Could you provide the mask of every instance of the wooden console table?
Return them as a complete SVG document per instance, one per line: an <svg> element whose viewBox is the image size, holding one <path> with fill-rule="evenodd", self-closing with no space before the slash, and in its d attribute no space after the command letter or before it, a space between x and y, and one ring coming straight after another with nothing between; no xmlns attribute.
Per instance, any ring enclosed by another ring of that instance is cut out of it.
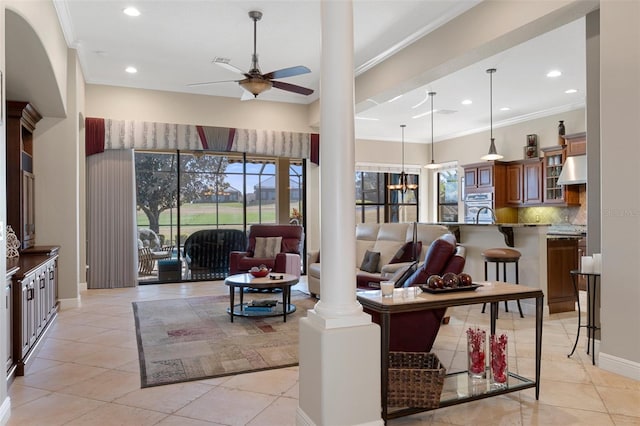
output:
<svg viewBox="0 0 640 426"><path fill-rule="evenodd" d="M509 373L509 383L507 387L502 389L483 389L461 390L453 399L443 395L440 402L440 407L444 407L535 387L536 401L539 397L543 314L543 306L544 294L540 289L531 288L524 285L518 285L499 282L493 282L474 291L439 294L423 293L414 298L382 298L379 290L359 292L357 297L359 302L365 307L380 314L381 322L381 381L382 417L385 421L389 419L405 416L429 410L424 408L412 407L400 408L389 411L386 403L387 399L388 377L388 362L390 331L390 316L397 313L445 308L450 307L486 303L490 303L490 325L491 333L495 333L498 308L498 303L503 301L536 298L535 380L530 380L513 373ZM462 376L467 377L467 371L448 374L445 380L445 386L456 386L457 382L466 382L466 380L457 380Z"/></svg>

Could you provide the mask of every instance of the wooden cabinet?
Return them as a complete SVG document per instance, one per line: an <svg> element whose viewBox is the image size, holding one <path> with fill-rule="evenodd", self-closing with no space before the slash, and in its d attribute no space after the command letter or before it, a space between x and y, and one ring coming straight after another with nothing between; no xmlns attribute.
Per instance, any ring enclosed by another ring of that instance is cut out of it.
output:
<svg viewBox="0 0 640 426"><path fill-rule="evenodd" d="M581 260L582 256L587 256L587 241L585 237L578 239L578 267L577 269L581 270L582 266ZM585 291L587 290L586 283L586 275L577 275L578 282L578 286L579 290Z"/></svg>
<svg viewBox="0 0 640 426"><path fill-rule="evenodd" d="M34 107L26 102L17 102L9 101L7 105L6 148L6 179L7 223L11 225L24 249L35 245L35 221L34 200L35 182L33 172L33 134L36 124L42 117Z"/></svg>
<svg viewBox="0 0 640 426"><path fill-rule="evenodd" d="M506 163L495 161L488 161L486 162L464 165L464 185L465 193L493 193L494 208L504 207L506 203Z"/></svg>
<svg viewBox="0 0 640 426"><path fill-rule="evenodd" d="M39 344L57 316L58 307L57 296L57 272L58 248L49 246L40 248L36 246L23 252L19 259L19 270L14 274L12 283L13 289L13 360L16 370L15 375L24 375L27 364L34 358Z"/></svg>
<svg viewBox="0 0 640 426"><path fill-rule="evenodd" d="M550 314L575 310L575 292L570 274L571 270L578 269L578 239L572 238L547 239L547 294L549 310Z"/></svg>
<svg viewBox="0 0 640 426"><path fill-rule="evenodd" d="M543 149L543 188L544 186L543 201L544 204L565 206L574 205L579 205L579 195L578 188L574 185L559 185L558 181L566 156L566 146L560 145Z"/></svg>
<svg viewBox="0 0 640 426"><path fill-rule="evenodd" d="M509 163L506 167L506 202L510 205L515 206L534 205L538 205L542 203L542 162L538 159L525 160Z"/></svg>
<svg viewBox="0 0 640 426"><path fill-rule="evenodd" d="M15 364L14 359L14 317L14 311L13 276L18 270L18 259L7 259L5 289L5 346L6 350L5 355L5 370L7 373L7 380L12 380L14 372L14 368Z"/></svg>
<svg viewBox="0 0 640 426"><path fill-rule="evenodd" d="M506 200L509 205L520 205L523 201L523 164L518 163L508 165L506 169L507 183L507 195Z"/></svg>
<svg viewBox="0 0 640 426"><path fill-rule="evenodd" d="M523 177L524 181L523 188L523 202L525 205L534 204L540 204L543 202L542 185L542 163L539 159L534 161L528 161L523 164Z"/></svg>
<svg viewBox="0 0 640 426"><path fill-rule="evenodd" d="M491 191L494 186L494 163L482 163L479 164L464 166L465 188L467 192L480 192Z"/></svg>
<svg viewBox="0 0 640 426"><path fill-rule="evenodd" d="M563 136L567 146L566 153L567 156L586 155L587 149L586 142L586 132L582 132Z"/></svg>

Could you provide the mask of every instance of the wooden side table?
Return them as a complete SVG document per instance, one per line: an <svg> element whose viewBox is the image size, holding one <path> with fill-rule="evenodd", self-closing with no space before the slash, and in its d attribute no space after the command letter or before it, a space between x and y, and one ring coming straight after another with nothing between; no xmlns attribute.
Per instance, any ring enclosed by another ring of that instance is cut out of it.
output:
<svg viewBox="0 0 640 426"><path fill-rule="evenodd" d="M571 357L574 353L577 346L580 334L581 327L587 328L587 354L589 354L589 343L591 343L592 364L595 365L595 334L600 328L595 325L596 295L597 286L600 279L600 273L587 273L576 270L571 270L570 272L575 292L578 308L578 326L576 338L572 351L566 356ZM586 277L587 305L587 325L581 325L581 313L578 282L578 276Z"/></svg>

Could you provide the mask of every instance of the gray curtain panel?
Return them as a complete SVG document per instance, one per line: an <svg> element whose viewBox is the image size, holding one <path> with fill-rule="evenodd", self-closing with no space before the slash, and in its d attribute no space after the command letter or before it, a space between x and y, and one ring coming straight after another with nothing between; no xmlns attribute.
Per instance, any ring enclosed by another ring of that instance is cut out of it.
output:
<svg viewBox="0 0 640 426"><path fill-rule="evenodd" d="M87 284L89 289L133 287L137 285L138 253L137 249L136 206L134 151L130 150L106 150L105 152L87 157L87 239L87 251L88 268Z"/></svg>

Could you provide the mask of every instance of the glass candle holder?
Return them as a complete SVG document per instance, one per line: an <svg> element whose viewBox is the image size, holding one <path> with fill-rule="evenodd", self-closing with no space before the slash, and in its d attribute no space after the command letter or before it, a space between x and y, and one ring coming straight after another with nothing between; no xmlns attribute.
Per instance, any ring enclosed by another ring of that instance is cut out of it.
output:
<svg viewBox="0 0 640 426"><path fill-rule="evenodd" d="M490 335L490 361L491 383L491 387L503 388L507 387L508 383L508 338L506 334L502 334L498 335Z"/></svg>
<svg viewBox="0 0 640 426"><path fill-rule="evenodd" d="M467 331L468 368L468 373L471 378L478 379L485 379L486 377L485 365L486 361L486 333L484 330L477 328L469 328Z"/></svg>

